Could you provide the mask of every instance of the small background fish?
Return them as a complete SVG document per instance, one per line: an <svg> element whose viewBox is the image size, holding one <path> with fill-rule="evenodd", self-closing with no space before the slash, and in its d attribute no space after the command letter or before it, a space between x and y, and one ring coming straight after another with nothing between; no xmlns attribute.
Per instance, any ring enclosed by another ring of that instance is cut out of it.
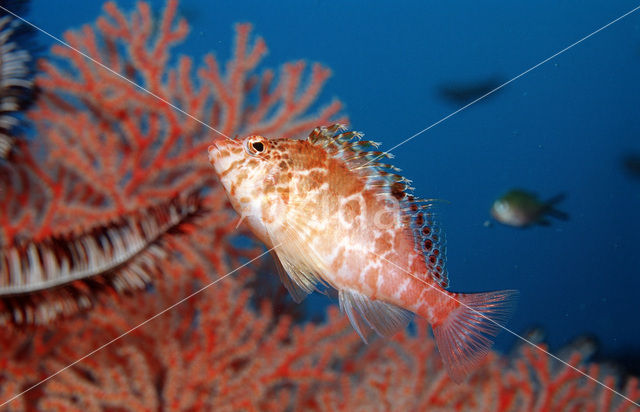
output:
<svg viewBox="0 0 640 412"><path fill-rule="evenodd" d="M438 86L437 92L439 97L450 102L460 106L467 104L491 92L503 84L508 80L501 76L490 76L492 77L474 80L446 82ZM502 89L499 89L485 97L492 98L499 94Z"/></svg>
<svg viewBox="0 0 640 412"><path fill-rule="evenodd" d="M536 224L544 226L548 226L552 222L547 218L552 217L562 220L568 220L569 215L555 208L555 206L565 198L564 194L558 195L546 201L541 201L536 194L520 189L512 189L495 201L492 206L491 211L492 216L498 221L503 224L517 227L524 227Z"/></svg>

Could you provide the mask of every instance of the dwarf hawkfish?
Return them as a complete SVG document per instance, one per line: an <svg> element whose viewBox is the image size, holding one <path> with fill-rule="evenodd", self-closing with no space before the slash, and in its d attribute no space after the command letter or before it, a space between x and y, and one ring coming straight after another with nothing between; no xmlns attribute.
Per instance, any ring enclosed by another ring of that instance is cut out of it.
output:
<svg viewBox="0 0 640 412"><path fill-rule="evenodd" d="M516 292L510 290L472 294L447 292L448 278L445 263L445 239L433 212L433 202L414 197L408 180L398 174L399 170L386 162L392 155L376 150L379 143L361 140L361 133L346 130L340 125L315 128L306 139L270 138L254 135L241 139L220 138L209 147L209 158L233 206L257 237L270 248L283 283L297 302L322 285L337 289L341 309L366 343L366 326L383 336L388 336L405 327L415 313L430 322L438 348L450 377L457 382L462 381L491 346L491 340L510 313Z"/></svg>

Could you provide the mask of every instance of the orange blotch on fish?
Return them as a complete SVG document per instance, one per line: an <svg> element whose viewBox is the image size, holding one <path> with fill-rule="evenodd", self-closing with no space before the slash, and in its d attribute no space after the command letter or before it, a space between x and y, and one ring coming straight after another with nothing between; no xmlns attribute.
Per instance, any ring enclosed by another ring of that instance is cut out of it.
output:
<svg viewBox="0 0 640 412"><path fill-rule="evenodd" d="M367 288L374 294L376 294L377 288L377 284L379 276L378 275L378 271L375 267L371 267L367 269L366 269L364 273L364 281Z"/></svg>
<svg viewBox="0 0 640 412"><path fill-rule="evenodd" d="M276 187L276 191L281 200L285 203L288 203L290 198L290 192L288 188L284 187Z"/></svg>
<svg viewBox="0 0 640 412"><path fill-rule="evenodd" d="M344 265L345 261L345 251L344 249L340 249L337 255L333 260L332 264L331 265L334 270L338 270L339 269Z"/></svg>
<svg viewBox="0 0 640 412"><path fill-rule="evenodd" d="M309 190L315 190L319 189L326 180L325 176L323 173L314 170L309 173L308 179L306 179L306 189Z"/></svg>
<svg viewBox="0 0 640 412"><path fill-rule="evenodd" d="M336 164L335 167L329 167L329 172L327 178L326 178L329 185L329 190L339 195L339 196L348 197L363 191L364 186L364 182L359 179L354 179L354 177L345 165Z"/></svg>
<svg viewBox="0 0 640 412"><path fill-rule="evenodd" d="M348 222L353 222L360 216L362 212L359 200L351 199L344 204L341 210L343 218Z"/></svg>
<svg viewBox="0 0 640 412"><path fill-rule="evenodd" d="M392 247L392 239L391 235L387 232L375 240L375 253L379 254L383 254L390 250Z"/></svg>

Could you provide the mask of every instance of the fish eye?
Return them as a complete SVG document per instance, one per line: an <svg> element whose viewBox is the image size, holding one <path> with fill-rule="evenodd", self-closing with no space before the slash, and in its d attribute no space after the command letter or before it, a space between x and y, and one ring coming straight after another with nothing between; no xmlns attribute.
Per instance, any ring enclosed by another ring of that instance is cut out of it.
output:
<svg viewBox="0 0 640 412"><path fill-rule="evenodd" d="M253 149L258 152L262 152L264 150L264 146L262 142L253 142L252 145Z"/></svg>
<svg viewBox="0 0 640 412"><path fill-rule="evenodd" d="M252 156L256 156L262 153L266 150L267 146L265 139L261 136L250 136L245 142L244 148L247 153Z"/></svg>

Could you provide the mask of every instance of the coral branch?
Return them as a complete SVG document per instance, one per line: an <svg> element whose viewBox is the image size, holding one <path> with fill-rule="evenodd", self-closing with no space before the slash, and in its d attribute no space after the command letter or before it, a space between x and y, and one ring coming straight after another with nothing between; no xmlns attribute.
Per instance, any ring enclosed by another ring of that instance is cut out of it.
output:
<svg viewBox="0 0 640 412"><path fill-rule="evenodd" d="M255 246L238 247L235 215L207 165L205 148L216 132L175 111L172 107L62 46L52 48L55 59L41 62L42 75L36 80L42 95L30 116L38 131L38 139L30 143L19 141L13 149L11 164L0 162L0 257L0 292L31 292L39 276L79 273L80 267L115 269L116 255L149 260L163 275L146 293L104 300L91 311L34 329L5 329L0 337L0 406L12 411L50 410L69 411L215 410L220 411L350 411L354 410L453 411L633 411L635 406L529 347L520 348L514 360L490 354L467 381L457 386L449 380L424 323L418 323L416 334L402 333L390 341L377 340L365 348L333 307L322 324L295 324L289 316L275 313L273 301L262 301L255 307L248 284L261 280L251 267L224 279L10 403L2 404L13 396L148 319L259 253ZM322 66L296 62L283 65L277 77L273 68L255 72L268 49L261 38L252 38L250 24L237 24L234 57L223 66L210 54L199 67L188 57L172 58L172 48L187 37L189 27L183 19L177 19L177 1L169 0L157 24L148 5L141 2L132 13L124 13L110 1L96 24L64 35L69 43L226 135L259 133L279 137L296 136L319 125L346 121L340 117L341 103L336 100L316 112L310 112L331 72ZM198 221L174 220L177 209L171 209L169 222L179 222L183 237L148 230L160 226L152 210L172 199L204 185ZM612 386L617 381L575 354L567 361ZM640 400L639 380L631 378L621 391L633 400ZM162 236L164 254L146 255L156 236ZM92 293L76 278L68 290L78 293ZM116 227L112 225L128 215L141 218ZM145 279L146 270L139 268L129 282ZM43 239L62 239L65 246L57 249ZM88 278L109 279L98 269ZM117 241L126 253L113 254ZM16 256L13 267L4 263ZM63 309L71 300L58 303Z"/></svg>
<svg viewBox="0 0 640 412"><path fill-rule="evenodd" d="M424 411L606 411L629 412L636 410L634 405L529 346L521 347L511 361L491 353L465 383L455 385L448 377L424 322L418 322L416 334L405 332L391 340L376 340L365 348L335 308L330 308L326 322L318 324L294 325L288 316L275 317L270 305L264 302L258 310L250 308L250 295L242 278L227 278L121 339L117 344L98 353L10 404L12 410L44 409L81 410L88 406L97 411L120 410L124 411L155 410L190 411L198 410L313 411L391 410ZM192 291L193 284L188 278L199 278L196 273L185 273L181 262L168 262L166 272L180 272L183 276L170 276L151 294L142 295L138 300L123 300L115 307L102 306L89 313L87 318L72 319L52 329L31 334L21 332L0 339L0 347L6 356L0 359L0 402L36 380L56 371L167 307ZM597 365L584 366L582 355L575 351L567 362L614 386L615 379L600 372ZM640 400L640 383L632 377L620 391L631 399Z"/></svg>
<svg viewBox="0 0 640 412"><path fill-rule="evenodd" d="M224 74L213 55L205 56L205 66L194 69L191 57L178 57L176 67L169 67L173 47L184 40L189 30L186 20L177 18L177 1L169 0L157 24L153 20L149 5L141 2L132 13L124 13L111 1L104 5L105 14L94 26L86 25L80 30L65 33L64 38L72 46L111 68L119 77L69 48L58 45L52 48L54 58L40 63L42 73L36 80L41 98L29 115L40 136L30 144L22 142L15 150L13 164L0 163L0 191L3 195L0 218L0 256L8 256L10 251L25 244L35 244L52 237L72 238L97 227L105 227L121 218L156 206L197 187L206 187L203 203L215 205L201 220L199 242L189 249L178 245L165 259L190 257L186 265L204 264L219 270L226 266L224 255L212 256L209 250L217 243L233 260L243 256L228 240L235 229L227 225L232 215L230 205L213 200L223 196L207 161L206 149L218 129L229 135L248 133L266 123L274 123L269 119L270 107L287 106L283 96L269 99L260 116L250 115L255 85L249 82L267 50L262 38L252 39L250 24L237 24L234 55L226 64ZM270 128L275 135L286 136L292 131L291 126L302 123L315 125L331 119L339 109L309 114L308 109L318 96L327 76L312 75L311 84L300 91L303 104L278 112L278 126ZM17 269L0 264L0 296L12 295L18 279L23 292L41 277L20 276ZM280 82L295 91L299 90L300 76L289 78L286 69ZM180 107L211 128L177 111L167 102ZM125 78L137 83L141 88L127 82ZM65 309L54 313L71 313ZM22 268L40 266L29 264Z"/></svg>

